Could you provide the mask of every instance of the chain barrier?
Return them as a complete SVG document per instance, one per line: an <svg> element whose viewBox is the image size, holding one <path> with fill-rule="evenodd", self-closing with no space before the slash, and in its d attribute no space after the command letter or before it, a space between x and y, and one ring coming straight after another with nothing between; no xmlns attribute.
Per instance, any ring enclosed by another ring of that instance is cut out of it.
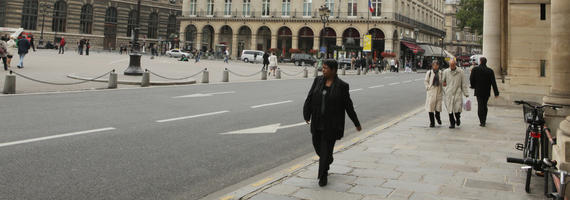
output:
<svg viewBox="0 0 570 200"><path fill-rule="evenodd" d="M281 70L281 73L287 76L297 76L303 73L304 72L304 68L303 70L299 72L294 74L290 74L286 72L283 70Z"/></svg>
<svg viewBox="0 0 570 200"><path fill-rule="evenodd" d="M256 75L261 74L262 72L261 70L250 75L245 75L236 73L228 69L228 72L234 75L242 77L252 77Z"/></svg>
<svg viewBox="0 0 570 200"><path fill-rule="evenodd" d="M76 85L88 82L93 81L108 75L112 72L116 71L114 70L112 70L100 76L90 79L77 82L69 83L59 83L44 81L33 78L30 77L16 72L14 71L10 71L10 73L13 73L23 78L33 81L46 84L55 85Z"/></svg>
<svg viewBox="0 0 570 200"><path fill-rule="evenodd" d="M151 71L152 70L146 70L148 71L152 74L158 77L169 80L183 80L191 78L196 76L204 72L206 70L202 70L190 76L179 78L171 78L160 75Z"/></svg>

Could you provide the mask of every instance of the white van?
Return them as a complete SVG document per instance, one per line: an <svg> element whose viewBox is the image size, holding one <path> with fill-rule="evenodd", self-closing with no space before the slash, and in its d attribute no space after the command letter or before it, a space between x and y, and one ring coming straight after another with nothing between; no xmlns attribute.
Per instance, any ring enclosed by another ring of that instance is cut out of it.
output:
<svg viewBox="0 0 570 200"><path fill-rule="evenodd" d="M243 50L241 56L240 55L240 60L250 63L262 63L263 61L263 56L265 52L257 50Z"/></svg>

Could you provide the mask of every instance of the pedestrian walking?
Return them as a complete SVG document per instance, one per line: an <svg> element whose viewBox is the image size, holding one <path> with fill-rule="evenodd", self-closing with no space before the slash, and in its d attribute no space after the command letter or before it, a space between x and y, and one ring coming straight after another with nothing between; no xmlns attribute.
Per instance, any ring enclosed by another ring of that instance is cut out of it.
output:
<svg viewBox="0 0 570 200"><path fill-rule="evenodd" d="M78 49L79 55L83 55L83 49L85 45L85 41L86 40L82 39L78 42Z"/></svg>
<svg viewBox="0 0 570 200"><path fill-rule="evenodd" d="M4 36L2 36L0 40L0 59L2 59L4 68L6 72L8 69L7 59L8 53L8 46L6 42L8 39Z"/></svg>
<svg viewBox="0 0 570 200"><path fill-rule="evenodd" d="M85 43L86 51L86 56L89 56L90 44L89 40L86 40L86 45Z"/></svg>
<svg viewBox="0 0 570 200"><path fill-rule="evenodd" d="M463 96L467 97L469 96L466 78L462 69L458 68L455 60L450 60L450 67L443 72L442 77L442 81L444 89L444 96L445 106L447 111L449 115L450 124L449 128L454 129L455 125L460 126L461 121L460 120L462 109L463 100Z"/></svg>
<svg viewBox="0 0 570 200"><path fill-rule="evenodd" d="M18 51L17 41L16 38L12 37L13 36L7 37L6 35L7 42L6 40L7 48L7 65L9 69L11 66L11 62L15 54L16 55Z"/></svg>
<svg viewBox="0 0 570 200"><path fill-rule="evenodd" d="M475 96L477 97L478 107L478 115L481 127L486 127L486 118L488 110L487 105L490 96L491 86L493 87L494 94L495 98L499 96L499 92L497 86L494 74L494 71L486 66L487 60L485 57L480 57L480 65L474 68L473 68L472 72L470 76L470 80L471 88L475 89Z"/></svg>
<svg viewBox="0 0 570 200"><path fill-rule="evenodd" d="M269 60L269 53L266 51L262 57L263 59L263 63L262 63L263 65L262 70L268 71L266 70L268 70Z"/></svg>
<svg viewBox="0 0 570 200"><path fill-rule="evenodd" d="M202 54L202 53L201 49L200 51L198 51L196 56L195 57L195 63L199 62L200 58Z"/></svg>
<svg viewBox="0 0 570 200"><path fill-rule="evenodd" d="M31 47L35 53L35 51L36 51L34 39L33 35L30 35L30 40L29 40Z"/></svg>
<svg viewBox="0 0 570 200"><path fill-rule="evenodd" d="M60 41L60 44L58 50L58 54L64 54L65 49L66 41L64 37L62 37Z"/></svg>
<svg viewBox="0 0 570 200"><path fill-rule="evenodd" d="M20 57L20 59L19 63L17 67L20 68L24 68L23 61L25 56L28 52L31 46L29 41L27 39L20 36L17 44L18 48L18 53Z"/></svg>
<svg viewBox="0 0 570 200"><path fill-rule="evenodd" d="M432 69L427 72L425 78L424 82L426 90L426 102L425 107L428 112L429 116L430 124L430 128L435 126L434 118L440 126L442 124L440 116L440 113L442 109L442 79L441 81L442 74L439 70L439 64L437 60L432 61Z"/></svg>
<svg viewBox="0 0 570 200"><path fill-rule="evenodd" d="M270 75L272 71L273 76L275 76L275 73L278 65L278 61L276 56L275 53L271 53L273 54L269 57L269 65L271 72L270 70Z"/></svg>
<svg viewBox="0 0 570 200"><path fill-rule="evenodd" d="M224 62L228 64L229 64L228 59L229 61L229 51L226 49L224 52Z"/></svg>
<svg viewBox="0 0 570 200"><path fill-rule="evenodd" d="M303 115L305 120L310 126L312 137L313 146L317 155L319 156L319 168L318 172L319 186L325 186L327 183L328 170L333 161L333 150L335 142L343 137L345 127L345 111L359 132L362 129L353 106L349 93L349 84L343 81L337 76L338 64L335 60L327 59L323 65L323 75L315 78L304 104L303 111Z"/></svg>

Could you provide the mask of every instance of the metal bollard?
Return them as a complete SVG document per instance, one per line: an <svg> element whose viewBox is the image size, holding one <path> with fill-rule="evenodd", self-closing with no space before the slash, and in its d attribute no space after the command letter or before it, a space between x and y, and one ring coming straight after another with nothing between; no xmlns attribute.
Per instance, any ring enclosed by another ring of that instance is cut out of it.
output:
<svg viewBox="0 0 570 200"><path fill-rule="evenodd" d="M141 83L141 87L146 87L150 86L150 72L149 74L148 70L145 69L145 72L143 72L142 80Z"/></svg>
<svg viewBox="0 0 570 200"><path fill-rule="evenodd" d="M229 82L229 72L226 67L224 71L223 70L222 82Z"/></svg>
<svg viewBox="0 0 570 200"><path fill-rule="evenodd" d="M359 68L361 67L357 68L357 75L361 75L361 68Z"/></svg>
<svg viewBox="0 0 570 200"><path fill-rule="evenodd" d="M203 72L202 81L202 83L209 83L209 72L206 67Z"/></svg>
<svg viewBox="0 0 570 200"><path fill-rule="evenodd" d="M342 74L343 76L346 75L346 70L344 66L342 66Z"/></svg>
<svg viewBox="0 0 570 200"><path fill-rule="evenodd" d="M262 69L261 76L261 80L267 80L267 71L264 69Z"/></svg>
<svg viewBox="0 0 570 200"><path fill-rule="evenodd" d="M116 74L114 69L110 74L109 76L108 89L113 89L117 88L117 78L118 80L117 72Z"/></svg>
<svg viewBox="0 0 570 200"><path fill-rule="evenodd" d="M275 76L276 74L276 79L281 79L281 72L280 68L277 68L276 72Z"/></svg>
<svg viewBox="0 0 570 200"><path fill-rule="evenodd" d="M8 73L5 78L5 82L3 90L4 95L5 94L15 94L16 84L16 76L12 74L12 72L11 70L9 75Z"/></svg>
<svg viewBox="0 0 570 200"><path fill-rule="evenodd" d="M317 77L318 75L318 69L316 66L314 72L314 77Z"/></svg>
<svg viewBox="0 0 570 200"><path fill-rule="evenodd" d="M308 71L306 66L303 71L303 78L308 78Z"/></svg>

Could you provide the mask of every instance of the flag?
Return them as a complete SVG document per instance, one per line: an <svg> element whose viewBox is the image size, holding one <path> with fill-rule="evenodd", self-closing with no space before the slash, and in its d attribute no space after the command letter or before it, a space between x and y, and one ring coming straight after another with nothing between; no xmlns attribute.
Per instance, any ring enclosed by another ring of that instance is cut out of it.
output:
<svg viewBox="0 0 570 200"><path fill-rule="evenodd" d="M369 10L370 12L374 13L374 9L372 5L371 0L368 0L368 4Z"/></svg>

